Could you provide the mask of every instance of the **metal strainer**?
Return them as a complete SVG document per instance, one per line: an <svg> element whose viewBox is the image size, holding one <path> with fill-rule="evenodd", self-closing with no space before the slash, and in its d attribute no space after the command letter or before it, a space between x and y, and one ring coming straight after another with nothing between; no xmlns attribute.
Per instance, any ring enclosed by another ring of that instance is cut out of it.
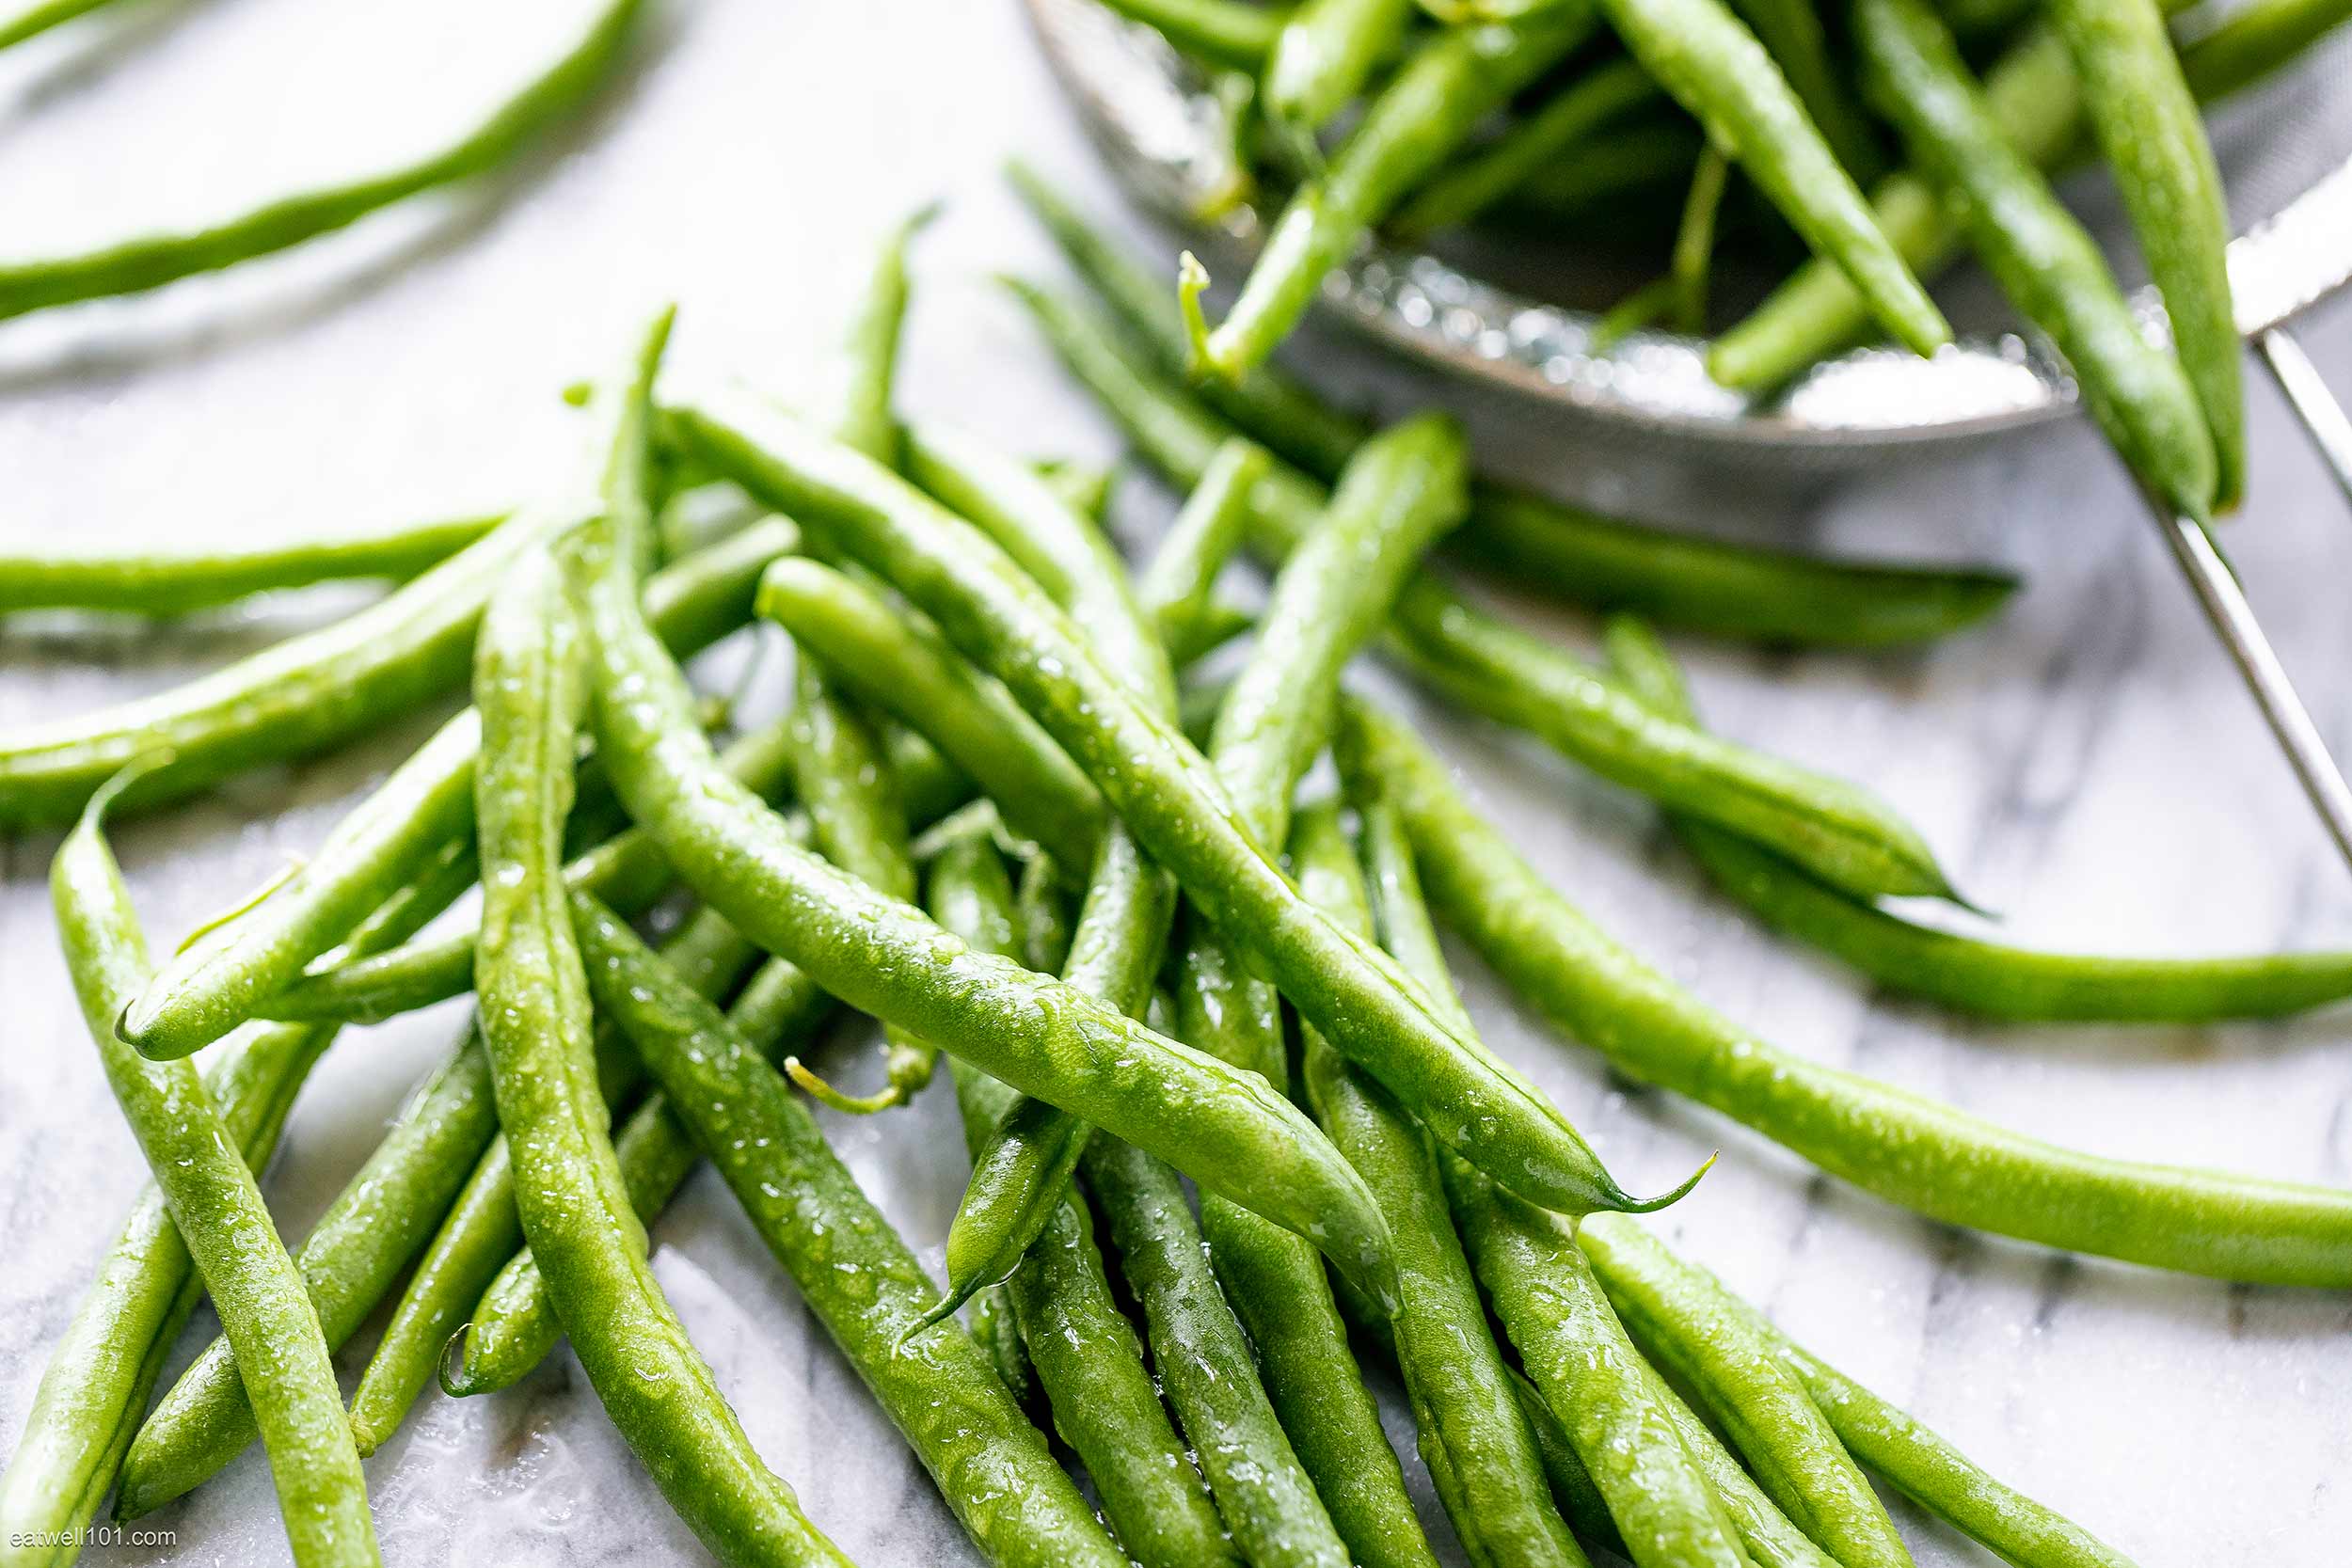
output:
<svg viewBox="0 0 2352 1568"><path fill-rule="evenodd" d="M1761 401L1722 388L1705 372L1706 341L1661 331L1638 331L1596 354L1597 313L1541 301L1474 277L1451 261L1372 240L1326 281L1321 300L1327 314L1415 358L1476 380L1511 387L1615 436L1733 461L1832 469L1906 448L1963 445L2074 412L2076 388L2061 361L2016 331L1970 332L1969 300L1953 302L1962 341L1925 360L1895 349L1862 348L1818 366L1790 388ZM2239 231L2228 257L2237 319L2352 499L2352 425L2286 327L2295 316L2352 280L2352 94L2339 90L2352 70L2352 43L2337 36L2289 72L2217 110L2213 128ZM1243 203L1205 228L1197 215L1236 175L1226 111L1157 35L1089 0L1025 0L1046 57L1117 178L1151 210L1191 231L1213 261L1242 262L1255 248L1269 215ZM2227 563L2202 528L2157 508L2160 530L2344 857L2352 863L2352 796ZM2113 203L2083 192L2093 229L2114 229ZM2134 297L2152 323L2163 316L2153 290Z"/></svg>

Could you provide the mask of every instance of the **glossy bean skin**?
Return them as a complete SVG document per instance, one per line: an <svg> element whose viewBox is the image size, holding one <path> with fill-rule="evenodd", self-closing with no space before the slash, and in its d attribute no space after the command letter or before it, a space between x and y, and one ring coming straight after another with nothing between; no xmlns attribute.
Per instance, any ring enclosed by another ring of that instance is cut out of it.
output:
<svg viewBox="0 0 2352 1568"><path fill-rule="evenodd" d="M2241 362L2244 349L2233 313L2226 253L2231 232L2218 167L2157 0L2054 0L2048 14L2074 59L2090 130L2111 169L2148 268L2165 301L2174 350L2202 410L2217 465L2213 507L2223 512L2234 509L2242 496L2247 457Z"/></svg>
<svg viewBox="0 0 2352 1568"><path fill-rule="evenodd" d="M604 0L582 34L557 58L462 135L421 159L345 182L291 194L205 228L150 235L85 253L0 262L0 319L87 299L139 292L271 253L342 228L397 200L491 170L551 124L579 109L606 79L630 38L643 0Z"/></svg>
<svg viewBox="0 0 2352 1568"><path fill-rule="evenodd" d="M2015 591L2016 579L1992 571L1854 563L1721 542L1610 518L1487 481L1474 486L1470 515L1453 541L1461 555L1508 573L1511 580L1576 602L1637 610L1661 622L1722 635L1804 645L1874 647L1915 642L1949 634L1985 617ZM1182 487L1199 484L1212 451L1238 429L1318 477L1332 478L1370 430L1268 366L1232 383L1213 379L1187 389L1171 385L1187 354L1184 331L1164 284L1035 174L1016 164L1008 173L1016 190L1067 257L1150 356L1151 365L1052 295L1018 289L1067 364L1097 395L1155 466ZM1806 269L1843 283L1843 274L1822 264Z"/></svg>
<svg viewBox="0 0 2352 1568"><path fill-rule="evenodd" d="M1105 821L1101 795L1061 748L998 684L977 672L940 639L935 627L891 605L871 589L834 568L804 560L781 561L760 588L759 614L785 628L862 702L895 715L923 734L973 780L1015 830L1040 843L1067 863L1089 864Z"/></svg>
<svg viewBox="0 0 2352 1568"><path fill-rule="evenodd" d="M316 858L252 912L219 928L175 959L126 1013L123 1028L144 1054L184 1055L224 1034L297 979L306 965L342 938L352 923L403 880L414 857L465 830L471 820L470 792L479 743L479 720L469 711L450 721L429 745L342 821ZM664 639L682 653L704 646L749 619L752 574L796 537L787 524L754 529L667 574L657 612ZM322 665L317 675L331 682L332 671Z"/></svg>
<svg viewBox="0 0 2352 1568"><path fill-rule="evenodd" d="M1650 1365L1645 1368L1645 1380L1656 1403L1665 1411L1756 1568L1840 1568L1839 1564L1780 1510L1706 1422Z"/></svg>
<svg viewBox="0 0 2352 1568"><path fill-rule="evenodd" d="M1670 817L1676 834L1719 889L1779 931L1836 957L1886 988L1974 1014L2026 1022L2208 1022L2226 1018L2283 1016L2352 995L2352 953L2299 953L2217 958L2122 958L2037 951L1936 931L1850 897L1712 824ZM1695 713L1671 657L1647 627L1620 618L1604 632L1613 669L1629 688L1661 711L1695 723Z"/></svg>
<svg viewBox="0 0 2352 1568"><path fill-rule="evenodd" d="M1223 444L1202 470L1136 586L1136 596L1152 624L1163 648L1187 649L1205 637L1204 626L1213 612L1215 582L1242 542L1251 497L1268 464L1267 454L1253 443L1237 437Z"/></svg>
<svg viewBox="0 0 2352 1568"><path fill-rule="evenodd" d="M1600 125L1657 101L1661 91L1653 79L1635 62L1627 58L1599 66L1552 96L1541 107L1502 133L1493 144L1434 177L1383 227L1390 232L1411 240L1469 223L1575 147Z"/></svg>
<svg viewBox="0 0 2352 1568"><path fill-rule="evenodd" d="M1179 1440L1145 1365L1141 1343L1109 1289L1084 1199L1070 1194L1002 1290L1052 1408L1055 1428L1088 1467L1118 1541L1145 1568L1205 1568L1240 1563L1201 1480ZM930 903L935 919L972 946L1011 957L1020 943L1014 895L1000 856L985 835L974 832L953 839L930 870ZM956 1087L968 1147L977 1152L1019 1096L977 1070L954 1062Z"/></svg>
<svg viewBox="0 0 2352 1568"><path fill-rule="evenodd" d="M1268 55L1285 18L1285 8L1247 4L1240 0L1108 0L1111 9L1157 30L1180 52L1208 63L1249 71L1258 70Z"/></svg>
<svg viewBox="0 0 2352 1568"><path fill-rule="evenodd" d="M1712 1291L1696 1289L1688 1281L1688 1271L1641 1229L1604 1222L1580 1228L1576 1240L1613 1306L1650 1358L1694 1396L1780 1509L1843 1564L1875 1568L1911 1568L1912 1560L1880 1501L1804 1387L1772 1354L1771 1344Z"/></svg>
<svg viewBox="0 0 2352 1568"><path fill-rule="evenodd" d="M714 766L707 743L691 721L691 698L675 666L649 634L632 599L595 584L588 594L596 648L597 728L619 795L692 888L763 948L791 959L839 998L958 1054L1019 1088L1053 1101L1177 1162L1207 1187L1227 1190L1316 1239L1343 1270L1361 1275L1385 1296L1385 1232L1368 1195L1304 1117L1264 1086L1178 1044L1161 1038L1084 994L959 943L918 911L875 893L792 843L778 818Z"/></svg>
<svg viewBox="0 0 2352 1568"><path fill-rule="evenodd" d="M1832 880L1869 895L1948 893L1946 878L1915 831L1866 790L1663 721L1589 666L1479 610L1425 573L1406 587L1391 617L1392 645L1415 672L1434 681L1445 694L1492 718L1531 730L1555 748L1618 782L1763 837ZM1183 483L1222 438L1220 425L1196 406L1153 394L1148 372L1119 357L1115 346L1049 295L1028 296L1088 381L1115 389L1106 398L1148 455ZM1277 465L1256 489L1252 546L1268 560L1281 560L1311 526L1325 499L1320 486L1296 470Z"/></svg>
<svg viewBox="0 0 2352 1568"><path fill-rule="evenodd" d="M1474 1562L1534 1568L1585 1568L1587 1561L1554 1507L1534 1438L1511 1391L1510 1373L1486 1324L1486 1308L1449 1212L1434 1149L1426 1132L1383 1088L1308 1033L1303 1056L1304 1087L1321 1126L1362 1174L1382 1204L1398 1254L1401 1305L1391 1324L1391 1341L1414 1414L1419 1446L1448 1513ZM1370 935L1373 922L1357 857L1335 808L1327 802L1300 812L1292 832L1292 860L1303 893Z"/></svg>
<svg viewBox="0 0 2352 1568"><path fill-rule="evenodd" d="M405 581L472 545L504 519L495 516L432 523L372 535L302 542L246 551L84 555L49 552L0 555L0 614L29 610L68 609L168 617L216 608L254 594L331 581L373 578Z"/></svg>
<svg viewBox="0 0 2352 1568"><path fill-rule="evenodd" d="M1302 184L1275 221L1235 303L1213 332L1196 321L1192 337L1194 363L1202 373L1232 381L1262 364L1304 316L1327 273L1343 260L1361 236L1466 139L1474 127L1589 36L1596 21L1585 0L1574 0L1514 21L1445 29L1413 50L1393 79L1367 105L1362 119L1319 178Z"/></svg>
<svg viewBox="0 0 2352 1568"><path fill-rule="evenodd" d="M1265 112L1298 135L1311 135L1328 121L1362 90L1378 63L1401 45L1413 9L1413 0L1305 0L1284 20L1264 65L1260 95Z"/></svg>
<svg viewBox="0 0 2352 1568"><path fill-rule="evenodd" d="M672 975L619 919L578 896L573 903L598 1003L628 1033L808 1305L908 1440L977 1545L1001 1568L1076 1564L1120 1568L1126 1562L980 1350L956 1325L940 1325L914 1341L905 1338L935 1293L916 1259L826 1144L817 1124L783 1079L708 1001Z"/></svg>
<svg viewBox="0 0 2352 1568"><path fill-rule="evenodd" d="M2174 356L2148 342L2097 246L1996 123L1943 22L1919 0L1872 0L1854 11L1874 98L1898 128L1913 159L1959 198L1975 251L2020 311L2048 332L2078 377L2086 404L2131 469L2169 505L2201 522L2213 515L2218 471L2214 437L2189 377Z"/></svg>
<svg viewBox="0 0 2352 1568"><path fill-rule="evenodd" d="M250 1170L225 1130L198 1072L190 1064L151 1065L115 1036L113 1019L151 971L145 941L103 829L103 816L120 782L101 788L52 863L52 897L67 963L109 1082L226 1334L245 1365L260 1370L263 1393L255 1405L294 1560L306 1568L380 1563L363 1475L343 1416L328 1349Z"/></svg>
<svg viewBox="0 0 2352 1568"><path fill-rule="evenodd" d="M262 1016L375 1022L466 992L471 986L476 933L462 932L338 960L332 953L314 962L302 979L257 1005ZM564 868L565 881L634 916L652 905L672 883L673 875L656 845L641 831L631 828L574 857ZM778 723L749 734L727 746L720 760L730 774L758 796L775 797L789 781L791 738L788 724Z"/></svg>
<svg viewBox="0 0 2352 1568"><path fill-rule="evenodd" d="M2089 1155L2027 1138L1915 1094L1797 1057L1756 1038L1645 967L1551 889L1461 796L1439 762L1390 718L1355 704L1342 709L1342 760L1353 777L1380 781L1407 826L1435 907L1534 1008L1632 1077L1691 1096L1865 1189L1932 1218L2053 1245L2221 1279L2340 1287L2352 1281L2352 1196L2333 1189Z"/></svg>
<svg viewBox="0 0 2352 1568"><path fill-rule="evenodd" d="M1488 1162L1534 1197L1567 1210L1633 1205L1571 1128L1533 1088L1486 1054L1464 1048L1401 988L1391 965L1305 902L1225 808L1204 758L1134 699L1090 652L1064 613L987 537L850 450L746 404L720 413L704 404L679 416L692 451L772 504L782 499L936 618L947 638L999 677L1092 777L1141 844L1221 928L1246 937L1295 1006L1475 1158Z"/></svg>

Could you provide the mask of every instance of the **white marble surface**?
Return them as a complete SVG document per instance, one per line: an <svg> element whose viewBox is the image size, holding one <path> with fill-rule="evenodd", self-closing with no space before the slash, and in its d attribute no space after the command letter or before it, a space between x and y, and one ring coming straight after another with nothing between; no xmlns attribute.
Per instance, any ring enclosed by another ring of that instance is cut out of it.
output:
<svg viewBox="0 0 2352 1568"><path fill-rule="evenodd" d="M1017 149L1105 201L1109 196L1004 0L666 0L657 32L599 115L495 190L385 217L301 254L165 293L0 325L0 540L254 539L388 523L518 497L569 449L558 386L597 364L655 297L682 301L679 359L788 385L825 337L867 233L921 197L951 199L922 250L904 396L1034 451L1104 455L1113 441L984 277L1050 261L992 174ZM1869 661L1688 649L1707 709L1736 736L1869 782L1918 821L1965 887L2030 941L2180 953L2352 939L2352 895L2110 462L2086 429L2054 431L1959 464L1894 463L1832 488L1661 468L1480 404L1486 450L1557 486L1701 527L1856 550L1996 559L2031 583L1999 625L1926 656ZM1811 1344L2153 1568L2329 1568L2352 1532L2352 1310L2342 1297L2187 1281L1946 1231L1841 1189L1711 1115L1627 1089L1464 969L1493 1043L1553 1092L1632 1187L1654 1187L1720 1144L1724 1164L1664 1226ZM1874 999L1839 971L1761 938L1694 884L1643 804L1503 736L1428 714L1430 725L1542 865L1609 926L1720 1006L1789 1046L2090 1149L2352 1181L2352 1076L2341 1013L2282 1027L2066 1032L1977 1027ZM131 1L119 17L0 61L0 197L13 253L101 238L419 145L545 54L582 0L488 8L445 0L317 8L287 0ZM40 1369L142 1174L72 1007L42 888L49 838L0 845L0 1450L13 1444ZM916 1467L707 1173L659 1227L659 1273L756 1439L841 1544L867 1564L977 1561ZM367 1466L390 1561L701 1562L561 1356L512 1393L464 1404L437 1398ZM2267 385L2255 384L2249 515L2231 535L2257 598L2331 737L2352 746L2342 598L2352 525ZM414 736L266 778L121 832L120 849L153 928L173 934L310 846ZM327 611L313 599L175 633L27 625L0 628L0 725L160 687ZM319 1069L267 1184L290 1236L303 1232L462 1019L454 1006L347 1037ZM944 1086L909 1113L837 1131L842 1151L933 1260L963 1172ZM152 1561L258 1565L285 1557L259 1452L152 1523L177 1536ZM1321 370L1391 404L1457 394L1326 345ZM2308 335L2322 366L2352 385L2352 321L2330 312ZM1992 1560L1905 1513L1931 1568ZM1166 500L1138 483L1122 505L1138 536L1165 518ZM376 1326L342 1358L355 1376Z"/></svg>

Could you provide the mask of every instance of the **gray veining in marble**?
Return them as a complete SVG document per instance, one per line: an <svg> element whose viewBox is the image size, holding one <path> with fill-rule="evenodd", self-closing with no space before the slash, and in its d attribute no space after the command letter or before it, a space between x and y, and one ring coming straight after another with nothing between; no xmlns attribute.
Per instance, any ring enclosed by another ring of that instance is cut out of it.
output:
<svg viewBox="0 0 2352 1568"><path fill-rule="evenodd" d="M466 511L522 495L567 453L573 421L553 392L599 362L655 298L682 301L679 360L791 387L855 276L861 238L923 197L951 199L921 250L906 400L1034 450L1104 456L1114 444L985 277L1052 263L993 174L1018 149L1115 212L1109 188L1001 0L670 0L628 79L593 119L496 188L387 216L305 252L212 281L0 325L0 540L258 539ZM1596 500L1722 531L1862 552L1997 559L2031 583L1999 625L1928 655L1883 659L1772 657L1688 645L1701 702L1726 732L1870 783L1918 821L1965 887L2025 940L2122 951L2190 952L2352 940L2352 893L2110 460L2083 427L2045 432L1954 467L1889 462L1828 489L1565 445L1530 412L1399 373L1359 347L1323 342L1308 356L1321 380L1393 408L1439 393L1466 404L1493 460ZM2152 1568L2333 1568L2352 1532L2352 1304L2324 1293L2227 1289L1947 1231L1838 1187L1716 1117L1618 1083L1522 1013L1465 958L1464 978L1494 1045L1557 1096L1632 1187L1656 1187L1719 1145L1725 1163L1664 1227L1818 1349ZM2321 1180L2352 1181L2352 1067L2342 1013L2269 1028L2056 1031L1974 1026L1875 999L1826 963L1767 940L1702 891L1640 803L1509 737L1422 710L1429 726L1541 865L1605 924L1721 1007L1790 1047L2081 1147ZM417 147L544 54L582 4L303 7L289 0L126 0L120 17L0 60L0 199L14 253L101 238ZM0 1450L13 1446L39 1370L140 1176L72 1005L50 929L40 837L0 847ZM658 1228L660 1275L759 1444L845 1547L866 1564L977 1562L921 1474L707 1173ZM602 1418L576 1367L561 1356L516 1391L465 1404L437 1398L367 1466L390 1561L548 1564L703 1562ZM2352 747L2344 603L2352 525L2267 385L2255 382L2251 497L2228 540L2325 729ZM423 730L125 827L119 847L153 928L176 933L309 846ZM314 600L165 634L40 624L0 627L0 725L151 689L328 611ZM266 1183L290 1235L306 1228L463 1018L457 1005L345 1038L320 1068ZM934 1264L962 1172L945 1086L906 1114L835 1130L844 1155ZM89 1560L262 1565L285 1558L259 1453L155 1520L179 1544ZM2307 337L2323 369L2352 387L2352 318L2328 311ZM1991 1561L1905 1512L1925 1568ZM1122 525L1148 537L1168 502L1141 482L1124 495ZM1590 626L1527 607L1565 640Z"/></svg>

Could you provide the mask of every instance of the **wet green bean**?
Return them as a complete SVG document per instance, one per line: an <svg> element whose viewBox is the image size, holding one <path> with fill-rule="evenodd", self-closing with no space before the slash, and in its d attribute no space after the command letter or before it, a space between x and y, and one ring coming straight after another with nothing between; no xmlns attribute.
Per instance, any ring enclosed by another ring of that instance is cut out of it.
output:
<svg viewBox="0 0 2352 1568"><path fill-rule="evenodd" d="M1216 580L1243 540L1251 498L1270 461L1263 449L1239 437L1225 442L1208 463L1155 551L1136 588L1136 596L1152 624L1162 646L1170 650L1187 647L1203 638L1203 624L1213 610Z"/></svg>
<svg viewBox="0 0 2352 1568"><path fill-rule="evenodd" d="M1415 0L1305 0L1284 21L1265 62L1261 95L1265 113L1297 135L1312 135L1359 94L1381 61L1401 46Z"/></svg>

